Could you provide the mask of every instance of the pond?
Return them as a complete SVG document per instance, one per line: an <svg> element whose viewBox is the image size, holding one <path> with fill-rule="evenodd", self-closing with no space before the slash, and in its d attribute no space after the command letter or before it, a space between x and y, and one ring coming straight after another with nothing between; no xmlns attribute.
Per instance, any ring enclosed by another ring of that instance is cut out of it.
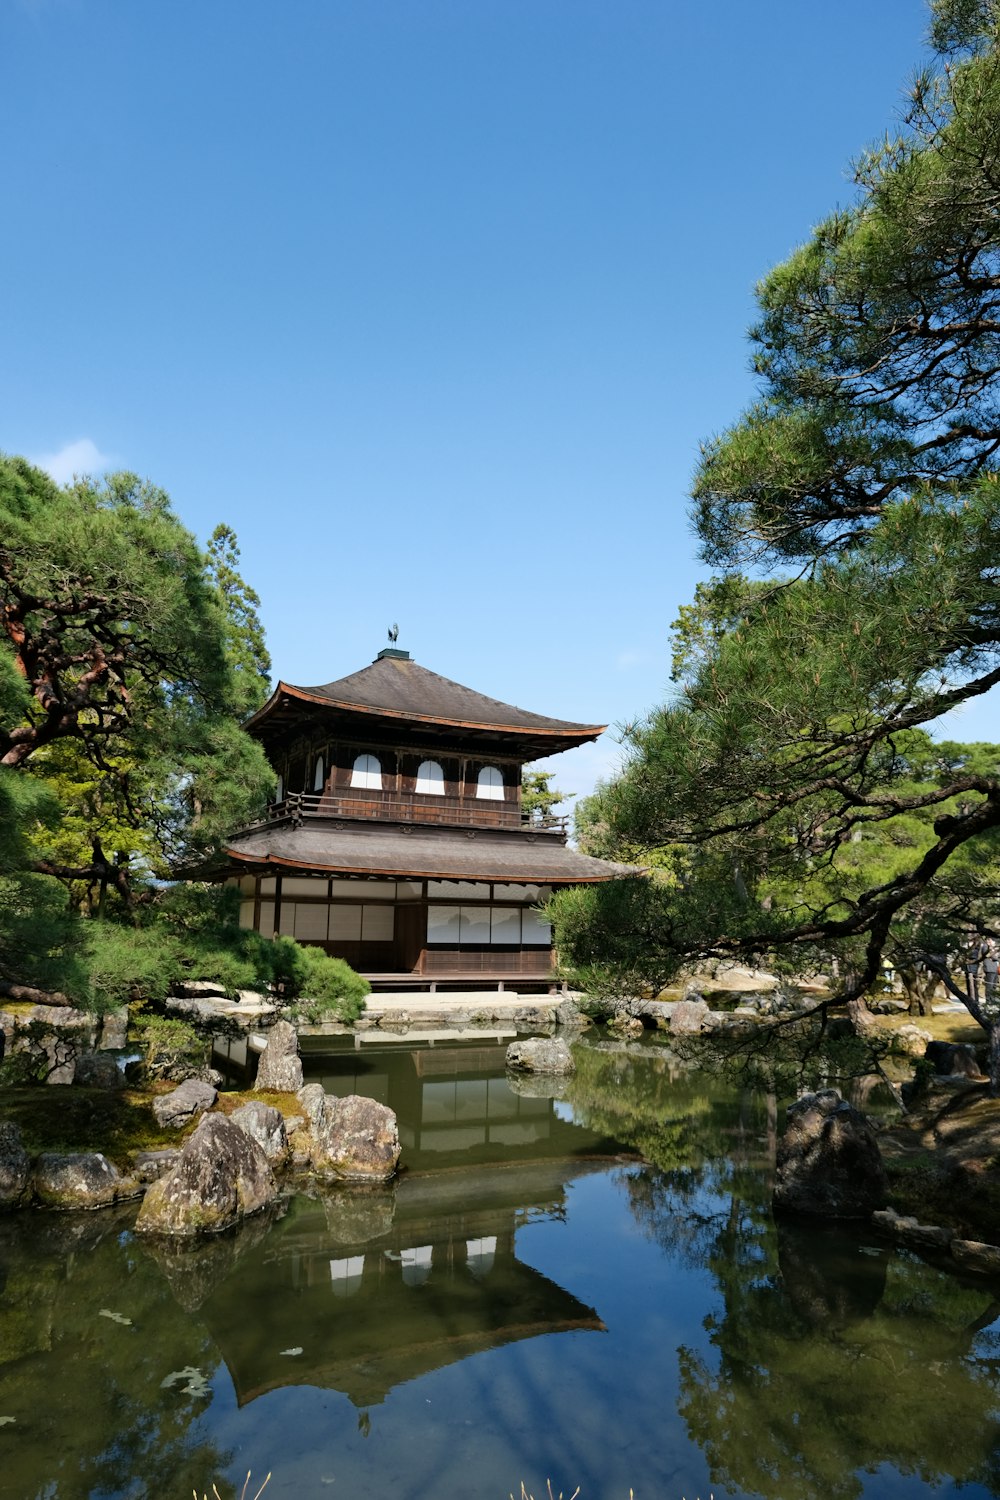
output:
<svg viewBox="0 0 1000 1500"><path fill-rule="evenodd" d="M367 1092L398 1110L405 1168L395 1186L290 1199L282 1214L191 1250L155 1248L130 1233L135 1211L66 1216L24 1213L0 1218L0 1494L40 1500L127 1497L186 1500L217 1482L223 1497L273 1471L265 1497L502 1500L523 1483L535 1496L582 1487L582 1500L686 1500L758 1495L788 1500L1000 1495L1000 1286L950 1275L854 1233L776 1227L767 1208L780 1104L685 1070L661 1043L580 1043L576 1077L554 1088L507 1084L501 1039L468 1043L371 1042L307 1059L307 1072L334 1093Z"/></svg>

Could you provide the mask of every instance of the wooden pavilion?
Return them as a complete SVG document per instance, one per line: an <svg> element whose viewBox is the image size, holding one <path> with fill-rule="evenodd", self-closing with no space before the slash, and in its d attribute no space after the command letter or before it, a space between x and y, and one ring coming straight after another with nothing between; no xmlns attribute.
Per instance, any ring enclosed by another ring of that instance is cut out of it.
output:
<svg viewBox="0 0 1000 1500"><path fill-rule="evenodd" d="M553 981L552 931L537 909L556 887L605 881L633 871L583 854L567 846L565 819L534 818L521 809L521 774L524 763L596 739L604 726L561 722L494 700L419 666L406 652L391 646L361 671L320 687L301 687L282 682L246 727L261 741L278 776L276 796L264 820L239 832L227 844L229 878L241 888L241 923L265 934L284 933L343 958L380 988L537 988Z"/></svg>

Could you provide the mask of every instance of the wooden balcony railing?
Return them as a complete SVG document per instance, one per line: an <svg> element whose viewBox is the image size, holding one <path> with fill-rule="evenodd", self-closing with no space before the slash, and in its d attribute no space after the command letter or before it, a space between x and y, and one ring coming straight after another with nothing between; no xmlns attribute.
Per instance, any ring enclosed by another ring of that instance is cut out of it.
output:
<svg viewBox="0 0 1000 1500"><path fill-rule="evenodd" d="M543 817L522 813L517 804L425 795L400 796L366 789L341 789L334 793L289 793L283 799L268 806L266 821L289 818L294 822L315 818L355 818L440 826L461 826L481 828L513 828L551 834L565 839L569 820L549 814Z"/></svg>

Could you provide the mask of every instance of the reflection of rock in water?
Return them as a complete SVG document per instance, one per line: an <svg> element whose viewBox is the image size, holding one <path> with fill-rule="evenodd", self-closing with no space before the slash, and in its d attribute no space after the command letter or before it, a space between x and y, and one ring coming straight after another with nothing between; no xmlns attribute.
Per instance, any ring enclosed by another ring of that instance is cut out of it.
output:
<svg viewBox="0 0 1000 1500"><path fill-rule="evenodd" d="M389 1232L392 1226L395 1210L395 1186L391 1184L345 1185L318 1195L323 1205L328 1229L335 1238L345 1246L366 1244Z"/></svg>
<svg viewBox="0 0 1000 1500"><path fill-rule="evenodd" d="M511 1092L523 1098L534 1099L566 1099L572 1080L567 1076L539 1074L521 1074L510 1072L506 1075L506 1083Z"/></svg>
<svg viewBox="0 0 1000 1500"><path fill-rule="evenodd" d="M88 1212L64 1213L30 1211L25 1219L18 1215L0 1215L0 1257L6 1260L16 1252L16 1248L29 1240L36 1245L39 1258L63 1258L76 1251L91 1252L106 1238L116 1238L135 1221L137 1203L131 1202Z"/></svg>
<svg viewBox="0 0 1000 1500"><path fill-rule="evenodd" d="M218 1286L227 1279L242 1256L266 1237L276 1218L281 1216L283 1207L276 1208L253 1215L233 1230L195 1240L162 1236L137 1238L136 1244L157 1264L178 1304L188 1312L196 1311Z"/></svg>
<svg viewBox="0 0 1000 1500"><path fill-rule="evenodd" d="M858 1239L850 1231L835 1227L822 1230L777 1219L779 1268L786 1293L797 1314L810 1326L830 1325L831 1330L838 1330L870 1317L881 1302L885 1289L888 1254L884 1249L874 1253L861 1249Z"/></svg>

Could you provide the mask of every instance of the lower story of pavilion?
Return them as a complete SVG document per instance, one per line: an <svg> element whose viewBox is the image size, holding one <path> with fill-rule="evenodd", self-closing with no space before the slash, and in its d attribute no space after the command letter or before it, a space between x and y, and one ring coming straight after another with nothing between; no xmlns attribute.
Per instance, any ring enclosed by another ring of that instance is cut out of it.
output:
<svg viewBox="0 0 1000 1500"><path fill-rule="evenodd" d="M268 936L283 933L345 960L379 989L549 988L556 982L551 928L542 909L556 887L612 879L632 870L581 855L550 836L527 839L516 834L468 837L463 831L373 828L372 824L323 828L311 824L301 827L267 826L234 839L227 852L232 861L226 880L240 891L240 924Z"/></svg>

